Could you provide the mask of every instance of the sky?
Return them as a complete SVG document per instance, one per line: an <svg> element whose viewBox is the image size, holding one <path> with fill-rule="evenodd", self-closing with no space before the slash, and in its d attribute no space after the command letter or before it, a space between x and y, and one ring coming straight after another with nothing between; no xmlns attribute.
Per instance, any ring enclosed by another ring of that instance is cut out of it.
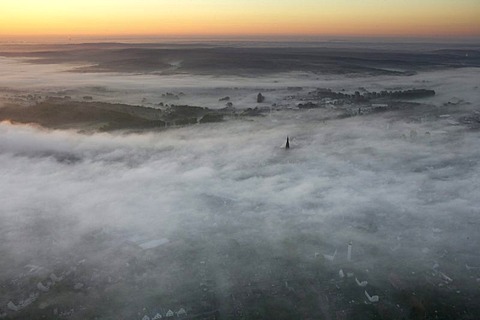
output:
<svg viewBox="0 0 480 320"><path fill-rule="evenodd" d="M312 35L387 36L480 36L480 1L474 0L311 0L103 0L0 0L0 36L63 35L69 36L82 35L157 35L161 36L182 35L189 36L204 35Z"/></svg>

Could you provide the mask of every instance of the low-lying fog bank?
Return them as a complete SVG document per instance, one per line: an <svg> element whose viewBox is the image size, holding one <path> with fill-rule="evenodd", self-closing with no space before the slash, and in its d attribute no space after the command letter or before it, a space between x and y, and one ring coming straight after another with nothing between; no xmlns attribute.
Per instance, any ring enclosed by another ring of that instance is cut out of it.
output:
<svg viewBox="0 0 480 320"><path fill-rule="evenodd" d="M448 54L449 68L428 67L427 54L421 53L422 62L405 60L401 70L352 69L336 60L328 62L340 72L297 70L240 75L230 72L159 74L150 69L145 72L127 71L101 73L75 69L86 66L75 59L60 60L66 64L44 64L59 52L43 52L45 60L38 61L39 51L29 56L38 60L27 63L16 54L0 54L0 125L0 319L156 319L169 317L196 319L479 319L480 256L479 252L480 124L478 68L451 68L466 59L457 51L436 53L436 59ZM238 61L223 61L226 67L248 62L243 57ZM291 148L284 149L288 135Z"/></svg>
<svg viewBox="0 0 480 320"><path fill-rule="evenodd" d="M151 255L167 256L175 265L163 274L193 272L200 262L209 264L209 277L215 280L216 309L231 308L223 299L246 283L287 281L294 288L304 281L339 279L338 271L353 273L370 283L370 293L401 304L391 313L408 314L413 306L401 299L392 300L392 281L404 290L422 295L442 285L447 297L461 294L463 298L453 304L464 308L478 294L480 263L477 245L480 241L478 230L479 133L457 125L449 125L446 119L423 122L402 119L402 114L388 113L321 122L323 110L311 110L293 115L293 111L278 112L274 116L167 130L163 132L139 134L101 134L83 135L68 131L52 131L4 123L0 125L1 201L1 278L4 283L26 272L25 265L40 266L49 270L62 270L86 258L90 268L114 278L135 255L143 263L144 272L132 271L133 283L122 284L127 291L140 284L167 295L164 287L152 288L137 277L157 277L149 273ZM170 247L157 249L144 258L141 253L123 252L116 258L103 259L136 236L147 241L167 238ZM29 288L2 290L2 303L26 294ZM360 307L366 295L357 294L355 303L344 309ZM282 147L288 134L292 145L288 151ZM182 297L186 294L175 286L168 290ZM351 262L347 258L347 244L352 241ZM148 299L150 293L140 290L139 298ZM138 310L133 304L126 315Z"/></svg>

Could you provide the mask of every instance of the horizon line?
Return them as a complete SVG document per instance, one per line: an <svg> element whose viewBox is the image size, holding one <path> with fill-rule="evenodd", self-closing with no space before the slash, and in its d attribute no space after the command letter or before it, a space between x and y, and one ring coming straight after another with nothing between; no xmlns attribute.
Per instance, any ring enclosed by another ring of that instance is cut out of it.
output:
<svg viewBox="0 0 480 320"><path fill-rule="evenodd" d="M425 40L429 39L434 40L480 40L480 34L476 35L468 34L469 35L449 34L436 34L428 35L422 34L418 35L410 34L338 34L255 34L139 34L133 33L131 34L0 34L0 39L18 40L27 39L50 39L59 38L72 40L81 38L92 39L107 39L111 40L120 39L147 39L190 40L200 39L205 40L229 40L233 41L238 40L260 40L262 41L288 39L291 41L319 40L340 41L344 39L367 40L375 39L390 40Z"/></svg>

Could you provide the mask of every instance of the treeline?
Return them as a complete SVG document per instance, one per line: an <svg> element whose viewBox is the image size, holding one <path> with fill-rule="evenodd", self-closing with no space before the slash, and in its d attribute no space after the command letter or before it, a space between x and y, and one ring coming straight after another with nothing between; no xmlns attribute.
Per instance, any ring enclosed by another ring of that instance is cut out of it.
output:
<svg viewBox="0 0 480 320"><path fill-rule="evenodd" d="M428 97L433 96L436 94L434 90L424 89L395 90L391 91L385 90L378 92L368 92L361 93L356 90L354 94L350 94L341 92L335 92L330 89L318 89L309 93L309 95L313 95L314 97L319 99L324 98L337 99L352 100L357 102L361 102L368 101L372 99L384 98L405 99L412 99Z"/></svg>

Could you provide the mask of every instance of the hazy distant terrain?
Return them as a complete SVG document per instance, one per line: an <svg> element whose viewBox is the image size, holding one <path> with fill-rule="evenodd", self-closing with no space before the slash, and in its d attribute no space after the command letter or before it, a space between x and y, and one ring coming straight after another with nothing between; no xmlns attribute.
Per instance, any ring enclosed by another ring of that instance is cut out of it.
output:
<svg viewBox="0 0 480 320"><path fill-rule="evenodd" d="M289 319L476 319L480 317L479 197L480 183L480 47L470 44L407 44L222 43L158 44L91 43L38 45L1 44L0 49L0 163L0 319L160 319ZM291 149L284 147L288 135Z"/></svg>
<svg viewBox="0 0 480 320"><path fill-rule="evenodd" d="M27 46L11 45L4 47L0 54L7 57L30 57L33 62L47 64L68 63L88 65L73 69L77 72L127 72L171 74L242 75L260 75L284 72L299 71L323 74L369 74L373 75L413 73L422 70L450 67L480 67L480 53L474 44L456 46L418 45L412 49L400 44L392 47L366 43L359 48L347 43L330 43L328 47L307 43L284 43L280 45L273 43L267 43L260 45L254 43L234 44L217 43L177 44L164 45L154 44L139 44L135 45L110 43L96 44L34 45Z"/></svg>

